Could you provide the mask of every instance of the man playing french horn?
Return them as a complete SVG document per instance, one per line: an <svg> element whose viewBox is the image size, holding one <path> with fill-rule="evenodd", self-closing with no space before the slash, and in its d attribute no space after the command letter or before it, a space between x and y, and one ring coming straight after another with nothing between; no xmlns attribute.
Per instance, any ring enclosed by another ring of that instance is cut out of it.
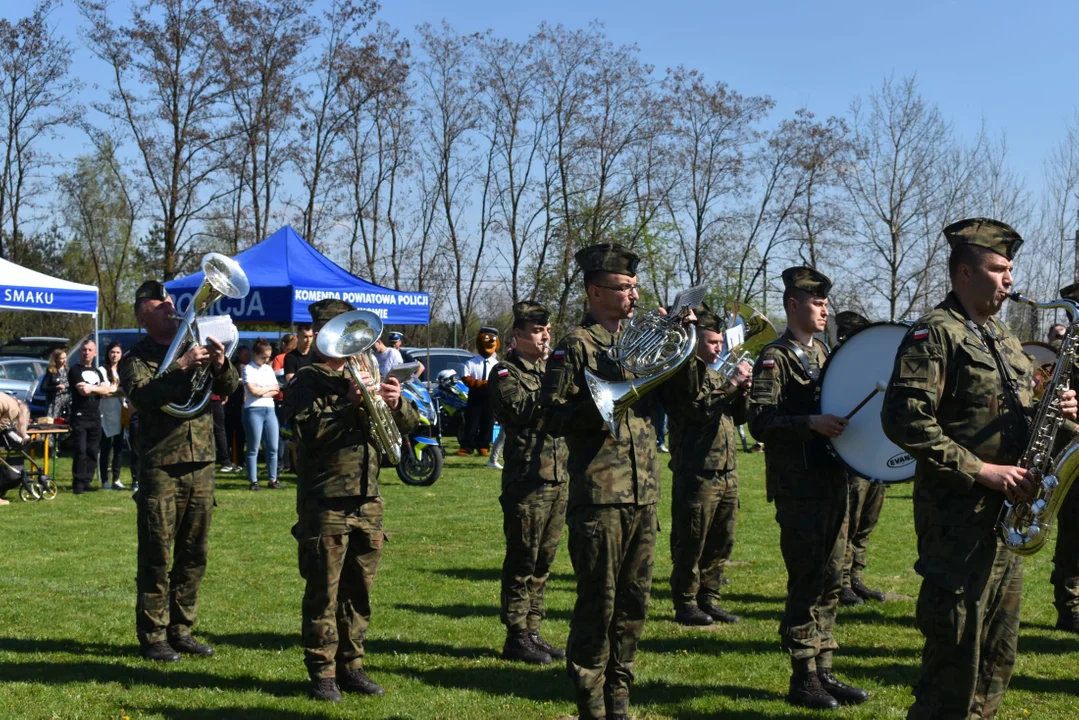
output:
<svg viewBox="0 0 1079 720"><path fill-rule="evenodd" d="M302 638L306 665L311 682L308 693L315 699L340 702L341 690L379 696L385 691L363 671L364 637L371 615L370 592L383 550L383 501L379 495L378 476L382 453L372 431L363 396L347 366L347 357L327 357L317 345L317 333L332 319L355 308L342 300L324 299L308 306L316 336L315 363L296 372L285 392L284 410L298 441L297 523L292 530L299 543L299 569L306 582L302 608ZM359 373L369 393L382 398L401 432L408 432L418 424L418 410L412 402L401 397L398 380L384 377L380 386L374 387L369 373Z"/></svg>
<svg viewBox="0 0 1079 720"><path fill-rule="evenodd" d="M916 609L917 624L925 638L920 672L908 718L993 718L1009 684L1016 658L1022 588L1022 558L1007 549L996 528L1004 501L1020 502L1030 499L1036 491L1029 469L1018 466L1029 435L1029 417L1033 414L1032 363L1006 324L995 319L1012 287L1012 261L1023 240L1013 228L997 220L974 218L953 223L942 230L952 249L948 264L952 290L941 303L911 327L899 348L880 415L887 436L917 459L913 504L919 556L914 568L923 578ZM1073 421L1076 416L1075 392L1070 390L1060 396L1060 415Z"/></svg>

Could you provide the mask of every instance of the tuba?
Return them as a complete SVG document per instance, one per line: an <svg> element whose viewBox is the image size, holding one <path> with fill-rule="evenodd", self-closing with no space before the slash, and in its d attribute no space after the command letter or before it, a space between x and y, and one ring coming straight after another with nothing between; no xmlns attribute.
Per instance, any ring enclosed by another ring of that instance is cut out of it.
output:
<svg viewBox="0 0 1079 720"><path fill-rule="evenodd" d="M629 381L613 382L602 379L586 368L584 372L586 383L601 416L614 437L618 438L621 421L631 405L647 393L671 377L694 354L696 347L696 327L683 322L693 308L700 304L705 291L703 287L695 287L678 294L672 309L674 314L662 315L657 310L633 316L617 344L608 349L607 355L636 377Z"/></svg>
<svg viewBox="0 0 1079 720"><path fill-rule="evenodd" d="M376 385L382 381L377 361L371 348L382 333L383 323L376 314L365 310L354 310L342 314L330 320L319 330L316 341L317 348L322 355L332 358L345 358L347 367L361 395L370 422L370 435L381 453L385 455L391 465L397 465L401 459L402 436L389 408L380 395L371 392L361 378L361 372L368 373Z"/></svg>
<svg viewBox="0 0 1079 720"><path fill-rule="evenodd" d="M1069 388L1079 342L1079 304L1063 299L1038 303L1014 291L1008 298L1040 309L1064 309L1070 320L1060 348L1059 359L1045 388L1032 423L1027 447L1018 464L1031 472L1038 489L1033 500L1005 504L999 524L1002 539L1009 549L1019 555L1031 555L1039 551L1047 542L1055 519L1079 471L1079 441L1073 441L1054 458L1052 452L1064 420L1060 410L1060 398Z"/></svg>
<svg viewBox="0 0 1079 720"><path fill-rule="evenodd" d="M727 312L727 326L724 332L725 346L724 351L717 361L716 369L727 379L733 377L736 367L743 362L753 363L760 352L765 346L775 341L779 335L773 324L762 314L744 303L733 301L724 305Z"/></svg>
<svg viewBox="0 0 1079 720"><path fill-rule="evenodd" d="M199 320L209 317L208 312L212 305L223 297L237 299L245 297L249 291L249 284L246 274L235 260L219 253L209 253L200 261L205 278L196 291L186 312L172 317L181 324L159 368L159 375L192 346L203 344L205 340L200 333ZM185 419L198 415L205 407L211 396L210 368L205 367L197 370L192 378L192 395L185 405L168 404L161 409L173 417ZM225 358L230 361L238 346L239 337L232 325L230 316L226 315L214 319L223 319L231 328L231 335L225 343Z"/></svg>

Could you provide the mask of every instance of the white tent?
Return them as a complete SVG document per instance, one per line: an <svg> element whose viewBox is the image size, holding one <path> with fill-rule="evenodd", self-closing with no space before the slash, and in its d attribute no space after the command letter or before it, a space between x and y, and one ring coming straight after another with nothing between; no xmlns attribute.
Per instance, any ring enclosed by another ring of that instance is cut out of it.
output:
<svg viewBox="0 0 1079 720"><path fill-rule="evenodd" d="M18 265L0 257L0 309L23 310L32 310L48 312L62 312L93 315L96 341L98 329L98 288L53 277Z"/></svg>

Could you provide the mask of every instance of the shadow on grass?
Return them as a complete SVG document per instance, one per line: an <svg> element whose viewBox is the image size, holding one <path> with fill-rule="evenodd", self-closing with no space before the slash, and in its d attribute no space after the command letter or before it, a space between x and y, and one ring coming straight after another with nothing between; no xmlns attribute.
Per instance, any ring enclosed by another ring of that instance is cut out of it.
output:
<svg viewBox="0 0 1079 720"><path fill-rule="evenodd" d="M540 702L554 700L572 700L570 684L566 677L565 666L560 663L534 669L507 663L503 666L488 667L416 669L403 668L384 671L412 678L432 687L449 688L477 691L496 696L510 696Z"/></svg>
<svg viewBox="0 0 1079 720"><path fill-rule="evenodd" d="M279 679L265 680L247 676L231 677L212 672L213 660L185 660L178 663L168 663L168 669L159 666L118 664L105 662L77 661L0 663L0 676L7 682L20 682L51 685L64 685L76 683L116 683L126 688L137 686L154 686L172 690L216 688L233 691L253 691L276 697L293 697L306 695L307 683ZM198 670L198 666L205 663L207 671Z"/></svg>
<svg viewBox="0 0 1079 720"><path fill-rule="evenodd" d="M642 638L639 644L641 650L656 653L680 653L721 656L732 653L764 655L775 654L778 663L785 663L785 658L778 633L774 640L761 640L731 639L721 632L702 628L686 634L680 637ZM920 649L910 648L875 647L845 644L837 652L837 658L920 657Z"/></svg>
<svg viewBox="0 0 1079 720"><path fill-rule="evenodd" d="M501 582L501 568L442 568L428 571L432 573L455 579L461 579L476 582ZM552 573L548 581L575 583L575 577L570 573Z"/></svg>
<svg viewBox="0 0 1079 720"><path fill-rule="evenodd" d="M634 686L631 692L631 705L638 708L651 708L661 712L675 714L678 718L709 717L738 717L740 713L732 713L726 710L718 712L693 714L679 709L679 704L691 698L704 696L715 697L724 697L736 700L751 700L755 702L783 701L785 697L783 693L759 688L731 685L697 685L663 682L645 682ZM807 717L820 717L812 714L797 714L793 711L776 714L769 714L758 711L744 714L745 717L770 718Z"/></svg>
<svg viewBox="0 0 1079 720"><path fill-rule="evenodd" d="M184 708L169 706L150 706L143 709L148 714L158 714L171 720L216 720L227 717L231 720L263 720L268 717L277 720L327 720L340 716L327 714L315 710L305 711L282 710L278 708L271 709L263 707L255 708L245 707L241 708L233 707L209 708Z"/></svg>
<svg viewBox="0 0 1079 720"><path fill-rule="evenodd" d="M904 687L912 687L918 677L920 664L916 661L909 664L895 663L880 665L863 666L855 663L843 662L840 654L846 652L845 648L838 651L835 662L835 672L840 680L869 680L881 685ZM915 654L920 658L920 651ZM857 681L851 684L859 684Z"/></svg>
<svg viewBox="0 0 1079 720"><path fill-rule="evenodd" d="M205 640L212 645L224 645L246 649L287 650L301 647L301 640L300 633L289 634L270 632L255 632L224 634L207 632L202 634Z"/></svg>
<svg viewBox="0 0 1079 720"><path fill-rule="evenodd" d="M138 654L136 644L126 645L86 642L69 639L45 639L0 637L0 652L8 652L25 654L44 653L61 653L81 655L92 655L116 657L128 656L133 657Z"/></svg>
<svg viewBox="0 0 1079 720"><path fill-rule="evenodd" d="M1009 688L1027 691L1038 694L1056 693L1074 696L1079 694L1079 679L1073 678L1038 678L1017 674L1012 677Z"/></svg>
<svg viewBox="0 0 1079 720"><path fill-rule="evenodd" d="M384 638L386 639L368 638L365 642L365 651L373 657L381 655L400 654L427 654L466 659L500 658L500 654L497 649L490 647L458 647L445 644Z"/></svg>
<svg viewBox="0 0 1079 720"><path fill-rule="evenodd" d="M422 614L435 615L457 619L473 617L491 617L498 618L500 614L500 608L496 605L470 605L460 604L438 605L423 605L404 603L397 603L393 607L399 610L403 610ZM547 610L546 615L547 619L554 619L569 620L572 614L570 610Z"/></svg>
<svg viewBox="0 0 1079 720"><path fill-rule="evenodd" d="M1038 635L1034 636L1021 634L1018 643L1018 650L1019 654L1057 655L1079 652L1079 640L1073 635L1055 637ZM1063 631L1055 631L1062 635Z"/></svg>

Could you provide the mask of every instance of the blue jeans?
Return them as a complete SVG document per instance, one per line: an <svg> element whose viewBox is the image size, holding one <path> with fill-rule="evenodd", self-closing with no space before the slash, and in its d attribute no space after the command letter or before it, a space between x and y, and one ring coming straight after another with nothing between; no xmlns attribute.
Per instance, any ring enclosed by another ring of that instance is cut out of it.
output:
<svg viewBox="0 0 1079 720"><path fill-rule="evenodd" d="M277 479L278 459L278 443L279 429L274 407L266 407L252 406L243 409L243 421L246 439L246 466L249 483L257 482L257 463L260 441L265 444L267 466L271 483Z"/></svg>

